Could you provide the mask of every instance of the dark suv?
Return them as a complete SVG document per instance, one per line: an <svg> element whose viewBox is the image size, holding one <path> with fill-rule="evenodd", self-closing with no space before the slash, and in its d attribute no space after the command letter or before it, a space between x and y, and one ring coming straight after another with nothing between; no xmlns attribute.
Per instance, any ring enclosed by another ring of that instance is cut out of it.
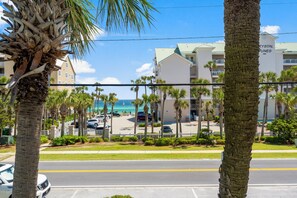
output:
<svg viewBox="0 0 297 198"><path fill-rule="evenodd" d="M140 121L145 121L145 113L143 112L138 112L138 115L137 120ZM152 118L151 114L148 114L148 121L151 121L152 119Z"/></svg>

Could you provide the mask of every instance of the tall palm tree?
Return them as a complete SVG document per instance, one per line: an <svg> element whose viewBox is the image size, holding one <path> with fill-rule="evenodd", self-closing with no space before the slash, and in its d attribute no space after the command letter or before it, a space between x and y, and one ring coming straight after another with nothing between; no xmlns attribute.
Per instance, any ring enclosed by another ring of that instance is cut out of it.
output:
<svg viewBox="0 0 297 198"><path fill-rule="evenodd" d="M209 125L209 119L210 107L212 103L211 101L206 101L205 104L206 120L207 120L207 129L209 133L210 129L210 125L209 127L210 123Z"/></svg>
<svg viewBox="0 0 297 198"><path fill-rule="evenodd" d="M154 126L155 118L156 116L154 115L158 112L155 111L155 106L159 101L160 100L158 95L152 93L152 94L149 95L150 111L152 116L151 127L151 133L155 132L154 131Z"/></svg>
<svg viewBox="0 0 297 198"><path fill-rule="evenodd" d="M191 92L193 97L196 98L196 109L198 117L198 121L197 136L197 141L199 137L201 132L202 112L202 96L204 95L206 96L210 94L210 90L208 89L206 85L202 85L205 84L209 84L209 81L206 79L198 78L192 80L192 83L196 84L200 84L201 85L196 85L191 88Z"/></svg>
<svg viewBox="0 0 297 198"><path fill-rule="evenodd" d="M250 163L251 159L251 153L257 126L258 103L259 67L259 49L260 15L260 0L224 0L225 45L225 88L224 86L225 98L224 102L225 108L225 129L226 143L224 149L222 164L220 168L220 179L219 198L234 197L246 197L248 185Z"/></svg>
<svg viewBox="0 0 297 198"><path fill-rule="evenodd" d="M275 89L275 85L271 84L264 84L260 86L260 90L263 92L265 92L264 106L263 111L263 117L261 131L261 136L264 136L264 126L267 121L268 110L268 106L269 92L274 91ZM276 73L272 72L267 72L265 73L261 72L259 78L259 82L262 83L276 82L277 78Z"/></svg>
<svg viewBox="0 0 297 198"><path fill-rule="evenodd" d="M65 45L70 45L73 53L77 56L83 55L90 50L93 35L98 31L94 23L95 18L92 14L93 6L89 0L24 0L20 1L12 0L13 6L3 3L5 7L4 16L7 17L6 21L9 27L7 30L8 34L1 34L2 39L0 40L1 53L8 54L15 63L14 68L15 68L14 75L9 83L9 87L14 89L14 95L18 90L18 99L20 103L19 112L19 121L18 125L22 126L18 131L18 141L23 143L16 146L16 160L14 176L14 180L13 197L31 198L35 196L39 155L39 134L41 123L42 108L47 95L48 85L48 76L55 66L56 60L64 57L69 51L64 49ZM144 27L144 20L150 24L153 20L150 13L154 9L148 1L144 0L117 0L113 1L105 0L101 0L98 9L98 18L106 21L106 29L109 30L123 27L127 29L130 28L139 31ZM30 118L30 123L26 120Z"/></svg>
<svg viewBox="0 0 297 198"><path fill-rule="evenodd" d="M176 115L175 114L176 124L176 138L180 137L179 136L178 133L179 135L179 124L178 126L179 122L179 118L180 102L181 100L186 97L186 90L184 89L180 89L172 88L171 90L170 88L169 95L176 100L174 102L174 107Z"/></svg>
<svg viewBox="0 0 297 198"><path fill-rule="evenodd" d="M106 136L105 131L107 119L107 113L108 107L107 109L107 104L109 101L108 95L102 94L101 94L100 98L102 101L104 105L103 110L104 115L103 124L104 122L103 126L104 124L103 129L103 138L107 137ZM107 134L108 136L110 135L108 134Z"/></svg>
<svg viewBox="0 0 297 198"><path fill-rule="evenodd" d="M113 118L114 106L115 104L118 100L117 96L116 98L117 94L115 93L111 93L109 94L109 98L108 100L111 105L111 121L110 125L111 123L111 128L110 132L112 135L113 129Z"/></svg>
<svg viewBox="0 0 297 198"><path fill-rule="evenodd" d="M291 114L293 113L295 109L295 105L297 104L297 94L292 92L293 93L287 93L289 94L284 93L280 93L276 94L276 100L280 101L284 106L284 115L285 119L289 119Z"/></svg>
<svg viewBox="0 0 297 198"><path fill-rule="evenodd" d="M145 126L144 137L145 138L147 137L147 133L148 119L148 114L149 106L148 108L149 100L149 96L145 94L143 94L142 97L142 104L140 105L144 105L145 122Z"/></svg>
<svg viewBox="0 0 297 198"><path fill-rule="evenodd" d="M161 79L157 79L157 84L165 84L161 86L160 85L159 89L161 93L162 96L161 109L161 137L163 137L163 129L162 131L164 124L164 119L165 103L167 98L167 94L168 96L170 89L173 87L171 86L164 85L166 84L166 81Z"/></svg>
<svg viewBox="0 0 297 198"><path fill-rule="evenodd" d="M178 103L179 107L179 125L180 133L180 137L182 137L182 122L181 124L182 116L182 111L183 109L187 109L189 106L189 105L188 101L184 100L181 100L178 102L179 104Z"/></svg>
<svg viewBox="0 0 297 198"><path fill-rule="evenodd" d="M217 70L217 66L215 62L213 61L208 61L208 63L204 65L204 68L208 68L210 72L211 78L211 82L213 82L213 72L216 68Z"/></svg>
<svg viewBox="0 0 297 198"><path fill-rule="evenodd" d="M102 92L103 90L104 92L104 89L98 86L96 86L95 91L95 93L92 93L92 95L95 99L95 106L97 102L98 106L98 108L96 113L99 113L100 112L99 105L100 100L100 96ZM99 85L99 83L97 82L94 84Z"/></svg>
<svg viewBox="0 0 297 198"><path fill-rule="evenodd" d="M138 97L139 89L139 83L140 85L142 81L140 80L142 79L137 79L134 81L135 80L131 80L131 83L136 85L132 86L134 87L131 87L131 91L134 91L136 95L136 97L134 103L133 103L135 107L135 113L134 128L134 134L136 134L137 125L138 119L138 108L140 104L140 102Z"/></svg>
<svg viewBox="0 0 297 198"><path fill-rule="evenodd" d="M213 100L214 106L215 104L218 108L219 116L220 135L221 140L223 137L223 128L224 112L224 92L223 88L218 88L213 91Z"/></svg>

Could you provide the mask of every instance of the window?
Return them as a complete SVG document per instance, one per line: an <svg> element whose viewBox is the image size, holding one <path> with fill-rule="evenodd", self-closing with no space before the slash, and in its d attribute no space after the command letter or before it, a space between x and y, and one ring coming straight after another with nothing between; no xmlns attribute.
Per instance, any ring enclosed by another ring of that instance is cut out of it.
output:
<svg viewBox="0 0 297 198"><path fill-rule="evenodd" d="M66 63L66 67L68 67L68 63Z"/></svg>
<svg viewBox="0 0 297 198"><path fill-rule="evenodd" d="M0 68L0 74L4 74L4 68Z"/></svg>
<svg viewBox="0 0 297 198"><path fill-rule="evenodd" d="M65 74L66 78L68 77L68 73Z"/></svg>
<svg viewBox="0 0 297 198"><path fill-rule="evenodd" d="M59 77L61 75L61 71L59 69L58 74L59 72Z"/></svg>

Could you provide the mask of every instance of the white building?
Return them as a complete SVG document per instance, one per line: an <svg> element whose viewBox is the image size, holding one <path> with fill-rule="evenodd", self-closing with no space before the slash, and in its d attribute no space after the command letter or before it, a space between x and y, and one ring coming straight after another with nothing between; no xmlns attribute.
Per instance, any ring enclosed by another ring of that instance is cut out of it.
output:
<svg viewBox="0 0 297 198"><path fill-rule="evenodd" d="M166 81L166 83L191 83L191 79L202 78L207 79L211 82L215 82L220 72L224 72L224 51L225 43L178 43L176 48L155 48L155 71L156 79L161 79ZM287 69L292 66L297 64L297 43L276 43L277 38L264 32L260 37L260 52L259 54L260 72L275 72L279 77L282 70ZM187 90L188 95L185 99L191 104L189 109L183 110L183 119L189 118L193 114L197 115L195 108L195 100L190 98L190 87L181 87L179 86L175 88L183 88ZM175 114L173 106L173 100L169 97L165 104L165 116L164 114L165 121L174 121ZM273 100L269 100L268 118L274 118L275 113L274 102ZM210 61L214 61L218 67L215 71L212 71L212 77L208 68L203 67ZM264 95L260 96L259 113L259 118L262 117Z"/></svg>

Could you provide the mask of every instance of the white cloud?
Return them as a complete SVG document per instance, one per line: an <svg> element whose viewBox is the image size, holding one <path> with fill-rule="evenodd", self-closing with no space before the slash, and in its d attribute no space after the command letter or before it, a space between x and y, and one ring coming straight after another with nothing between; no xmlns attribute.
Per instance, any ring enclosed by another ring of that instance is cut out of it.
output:
<svg viewBox="0 0 297 198"><path fill-rule="evenodd" d="M116 79L118 78L112 77L107 77L105 78L100 81L99 82L99 83L104 84L120 84L121 83L120 80Z"/></svg>
<svg viewBox="0 0 297 198"><path fill-rule="evenodd" d="M76 76L76 83L83 84L93 84L97 82L99 81L94 77L87 77L81 78L80 76Z"/></svg>
<svg viewBox="0 0 297 198"><path fill-rule="evenodd" d="M70 61L72 62L75 72L78 74L83 73L94 73L96 72L95 68L93 68L91 64L84 60L74 59Z"/></svg>
<svg viewBox="0 0 297 198"><path fill-rule="evenodd" d="M140 67L136 69L136 74L139 76L149 76L153 75L153 65L150 63L146 63L144 64Z"/></svg>
<svg viewBox="0 0 297 198"><path fill-rule="evenodd" d="M280 30L280 26L274 26L268 25L266 26L261 26L260 30L262 31L260 32L265 32L271 34L277 34Z"/></svg>

